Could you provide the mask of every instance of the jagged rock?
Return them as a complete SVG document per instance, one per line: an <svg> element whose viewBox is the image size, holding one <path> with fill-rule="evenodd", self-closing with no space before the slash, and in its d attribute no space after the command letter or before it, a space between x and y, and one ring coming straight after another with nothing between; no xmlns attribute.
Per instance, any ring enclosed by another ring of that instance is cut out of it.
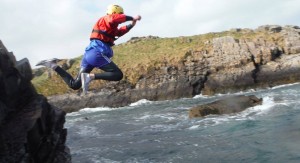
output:
<svg viewBox="0 0 300 163"><path fill-rule="evenodd" d="M240 112L250 107L263 104L262 103L262 99L257 97L253 95L247 96L243 95L239 95L239 96L226 97L226 98L207 104L194 107L189 110L189 118L201 117L206 116L212 114L227 114Z"/></svg>
<svg viewBox="0 0 300 163"><path fill-rule="evenodd" d="M31 66L26 58L16 62L14 55L8 51L0 41L0 113L0 162L2 163L14 162L31 163L35 162L40 163L45 162L66 163L71 162L71 157L69 149L65 144L67 134L67 130L63 127L65 120L65 112L49 104L44 96L37 94L35 89L31 83L32 75Z"/></svg>
<svg viewBox="0 0 300 163"><path fill-rule="evenodd" d="M126 42L127 43L134 43L147 39L155 39L160 38L158 36L154 36L148 35L150 36L142 37L135 37L129 38L131 39Z"/></svg>
<svg viewBox="0 0 300 163"><path fill-rule="evenodd" d="M207 79L201 92L206 95L212 95L216 93L225 93L229 91L236 92L236 91L265 86L269 86L277 84L286 84L286 82L290 83L299 81L297 75L300 70L300 65L295 63L300 62L297 51L300 51L300 33L298 28L294 27L266 26L263 26L256 29L259 31L264 30L276 32L280 35L282 40L283 38L285 44L279 46L280 43L268 40L262 37L251 39L253 40L245 39L235 39L230 36L221 37L213 40L213 53L209 54L208 60L210 69L210 74ZM284 71L279 71L279 67L285 67ZM293 54L293 60L286 56Z"/></svg>
<svg viewBox="0 0 300 163"><path fill-rule="evenodd" d="M280 84L285 84L299 82L300 63L300 28L297 26L262 26L255 30L243 29L235 29L240 34L244 34L248 37L234 37L234 35L223 36L208 40L203 40L204 48L200 48L196 50L191 49L186 51L185 55L176 63L170 63L163 61L148 69L146 74L141 75L137 80L137 82L129 87L120 82L115 83L114 88L109 91L105 90L104 93L91 92L87 97L76 96L64 95L67 97L49 97L49 101L61 108L74 111L86 107L103 106L118 107L123 106L141 99L156 100L164 100L191 97L201 93L204 95L213 95L217 93L222 93L235 92L255 88L263 88ZM178 40L187 40L183 36ZM139 40L142 38L135 38L132 40ZM98 92L103 91L99 89Z"/></svg>
<svg viewBox="0 0 300 163"><path fill-rule="evenodd" d="M297 26L286 26L288 27L284 28L282 32L281 32L284 37L284 45L283 49L285 54L295 54L300 53L300 37L299 39L300 32L300 28Z"/></svg>
<svg viewBox="0 0 300 163"><path fill-rule="evenodd" d="M277 33L281 32L282 28L281 26L277 25L263 25L265 26L261 26L256 29L258 31L266 31L272 33Z"/></svg>
<svg viewBox="0 0 300 163"><path fill-rule="evenodd" d="M271 62L266 63L268 64L262 65L260 66L260 70L257 72L256 77L256 85L259 86L268 86L266 87L279 85L281 84L292 83L300 80L300 52L299 54L289 55L284 55L275 61Z"/></svg>

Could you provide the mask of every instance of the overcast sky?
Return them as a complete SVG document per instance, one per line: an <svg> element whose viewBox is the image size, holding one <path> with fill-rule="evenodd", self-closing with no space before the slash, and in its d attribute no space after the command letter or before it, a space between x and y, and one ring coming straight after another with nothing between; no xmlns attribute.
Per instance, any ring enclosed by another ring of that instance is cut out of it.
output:
<svg viewBox="0 0 300 163"><path fill-rule="evenodd" d="M188 36L202 34L210 32L218 32L228 30L232 28L249 28L254 29L262 25L295 25L300 26L300 0L125 0L46 0L0 0L0 39L8 49L14 53L17 59L28 58L33 68L39 60L53 58L74 58L83 54L85 48L89 42L89 36L93 26L98 19L106 13L106 9L109 4L118 4L122 6L126 15L134 16L138 14L142 16L142 20L128 33L115 42L118 44L127 41L132 37L154 35L152 36L168 37Z"/></svg>

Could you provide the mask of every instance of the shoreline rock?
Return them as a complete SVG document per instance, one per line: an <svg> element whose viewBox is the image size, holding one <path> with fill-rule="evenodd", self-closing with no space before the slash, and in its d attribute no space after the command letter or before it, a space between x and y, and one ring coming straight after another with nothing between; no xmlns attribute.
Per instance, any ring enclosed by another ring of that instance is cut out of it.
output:
<svg viewBox="0 0 300 163"><path fill-rule="evenodd" d="M200 51L191 50L186 52L185 57L182 61L175 65L171 65L165 63L140 77L136 84L133 86L125 82L110 82L106 89L91 91L88 96L80 96L80 94L70 94L48 97L50 103L59 107L68 112L75 111L87 107L120 107L128 105L139 100L144 99L155 101L160 100L168 100L182 98L189 98L199 94L208 95L213 95L217 93L224 93L242 91L250 89L272 87L277 85L293 83L300 81L300 30L299 26L277 26L268 25L266 26L261 26L254 30L245 29L247 30L240 29L236 30L242 34L246 32L262 32L266 35L274 35L273 39L266 39L262 33L260 37L237 39L231 36L219 37L205 43L213 48Z"/></svg>
<svg viewBox="0 0 300 163"><path fill-rule="evenodd" d="M219 114L217 115L224 114L228 114L240 112L250 107L256 106L262 104L262 98L257 98L257 97L253 95L248 96L242 95L238 95L240 96L233 96L224 98L211 103L202 105L196 106L190 109L189 110L189 118L203 117L208 115L215 114Z"/></svg>

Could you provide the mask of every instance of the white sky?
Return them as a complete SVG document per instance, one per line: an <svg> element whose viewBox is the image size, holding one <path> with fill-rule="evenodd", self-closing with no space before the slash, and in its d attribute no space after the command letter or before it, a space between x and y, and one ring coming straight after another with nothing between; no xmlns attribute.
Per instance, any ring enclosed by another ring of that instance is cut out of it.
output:
<svg viewBox="0 0 300 163"><path fill-rule="evenodd" d="M118 44L127 41L132 37L154 35L152 36L168 37L188 36L202 34L210 32L218 32L228 30L232 28L249 28L254 29L262 25L296 25L300 26L300 0L126 0L59 0L0 0L0 38L9 51L13 52L18 60L27 57L33 67L39 60L53 58L74 58L83 54L85 48L89 42L89 36L93 26L98 19L106 13L106 7L110 4L118 4L123 7L126 15L134 16L138 14L142 16L142 20L128 33L115 42Z"/></svg>

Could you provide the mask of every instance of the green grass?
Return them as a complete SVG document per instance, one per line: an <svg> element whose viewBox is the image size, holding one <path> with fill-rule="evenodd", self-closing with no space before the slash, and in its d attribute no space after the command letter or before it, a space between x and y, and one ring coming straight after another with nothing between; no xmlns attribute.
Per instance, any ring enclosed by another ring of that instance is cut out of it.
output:
<svg viewBox="0 0 300 163"><path fill-rule="evenodd" d="M156 67L158 67L166 63L169 65L175 65L186 57L186 54L192 51L199 51L203 50L212 51L212 45L211 43L213 38L227 36L231 36L237 39L242 39L251 40L264 37L263 38L268 41L277 41L281 38L275 34L247 32L239 32L225 31L225 32L202 34L204 35L199 35L183 37L167 38L160 38L152 39L154 38L140 39L139 41L132 43L130 41L113 47L114 53L113 61L121 68L125 76L123 80L126 80L134 85L141 76L152 70ZM38 92L47 96L51 95L62 94L69 92L75 92L69 88L55 72L51 78L47 78L47 72L43 72L45 73L39 77L35 77L32 81ZM75 62L71 68L67 71L75 77L79 71L79 67L82 56L75 58ZM106 81L96 81L91 84L91 88L99 88ZM100 72L100 70L96 70L93 72Z"/></svg>

